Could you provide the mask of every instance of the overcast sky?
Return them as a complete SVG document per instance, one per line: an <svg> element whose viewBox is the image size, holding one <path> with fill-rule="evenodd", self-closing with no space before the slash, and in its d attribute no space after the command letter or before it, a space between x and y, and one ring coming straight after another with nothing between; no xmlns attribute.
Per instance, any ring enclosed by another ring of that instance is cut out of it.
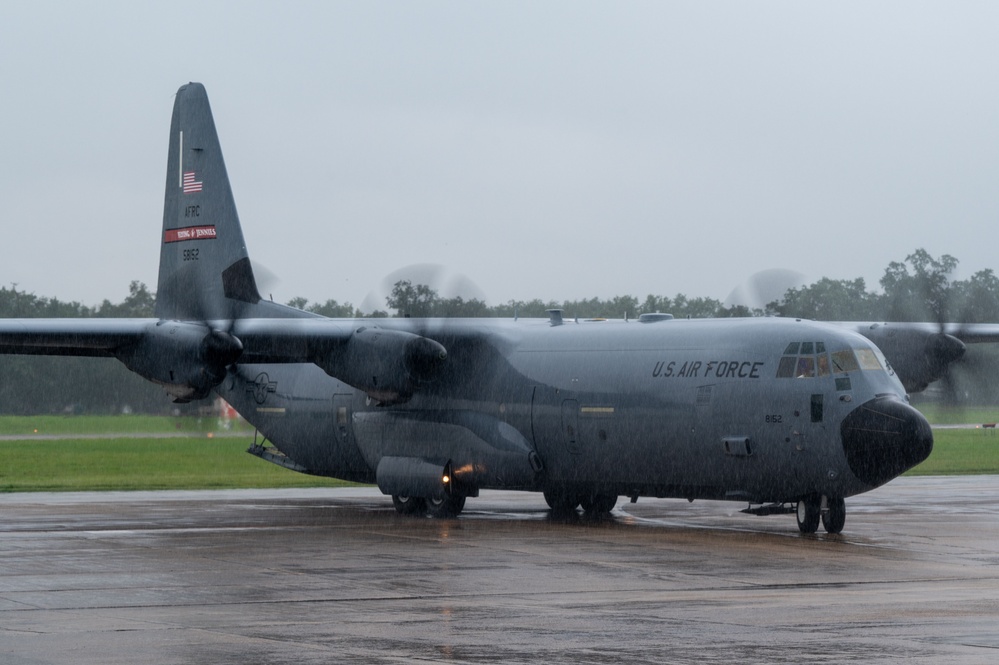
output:
<svg viewBox="0 0 999 665"><path fill-rule="evenodd" d="M639 2L237 2L89 2L0 4L0 122L1 285L88 304L124 299L131 279L155 289L170 118L175 90L189 80L207 87L251 257L277 277L262 288L280 302L296 296L360 303L394 271L414 262L440 264L475 281L488 301L684 294L722 299L756 271L778 268L801 272L806 280L863 278L874 288L890 260L902 260L916 248L957 257L964 275L999 265L999 84L999 3Z"/></svg>

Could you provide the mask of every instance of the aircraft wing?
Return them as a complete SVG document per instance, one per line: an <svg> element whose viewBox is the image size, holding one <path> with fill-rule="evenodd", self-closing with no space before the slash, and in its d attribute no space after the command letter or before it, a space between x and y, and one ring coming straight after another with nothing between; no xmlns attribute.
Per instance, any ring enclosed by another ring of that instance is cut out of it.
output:
<svg viewBox="0 0 999 665"><path fill-rule="evenodd" d="M158 329L166 327L171 336L177 335L175 326L193 327L204 334L211 330L231 330L244 344L243 362L279 363L312 362L346 343L356 327L347 322L319 319L246 319L231 323L214 321L204 323L165 321L153 319L66 318L62 319L28 318L24 319L0 319L0 354L43 355L101 357L117 357L125 349L155 334Z"/></svg>
<svg viewBox="0 0 999 665"><path fill-rule="evenodd" d="M908 331L924 335L934 335L942 332L955 338L966 344L985 343L999 343L999 324L983 323L973 324L947 323L941 324L925 322L837 322L837 325L848 327L865 336L872 331L882 328L886 330Z"/></svg>
<svg viewBox="0 0 999 665"><path fill-rule="evenodd" d="M366 393L370 397L384 404L404 402L429 381L446 380L453 384L470 373L456 372L456 367L481 366L487 357L494 357L510 340L495 321L450 319L241 319L234 322L232 332L243 344L244 350L239 363L283 363L304 362L316 364L331 376Z"/></svg>
<svg viewBox="0 0 999 665"><path fill-rule="evenodd" d="M201 322L148 319L0 319L0 354L108 357L116 358L140 375L162 386L178 400L203 399L222 379L232 363L314 363L330 375L365 392L384 404L407 400L422 382L434 377L449 354L441 343L414 331L411 321L298 318L252 318Z"/></svg>
<svg viewBox="0 0 999 665"><path fill-rule="evenodd" d="M98 319L78 318L56 319L30 318L26 319L0 319L0 353L6 354L107 357L115 357L115 351L136 342L145 334L149 327L156 324L156 319Z"/></svg>
<svg viewBox="0 0 999 665"><path fill-rule="evenodd" d="M999 342L999 324L959 324L949 323L944 325L944 332L953 336L965 343L994 343Z"/></svg>

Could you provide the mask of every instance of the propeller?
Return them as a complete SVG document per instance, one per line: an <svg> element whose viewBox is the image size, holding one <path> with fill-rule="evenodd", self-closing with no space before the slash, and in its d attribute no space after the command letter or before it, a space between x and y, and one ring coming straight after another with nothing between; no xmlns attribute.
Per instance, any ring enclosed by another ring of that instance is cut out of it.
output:
<svg viewBox="0 0 999 665"><path fill-rule="evenodd" d="M808 283L807 279L804 274L788 269L768 269L751 274L746 280L733 289L723 303L725 307L744 306L750 310L765 310L768 304L782 298L790 288L799 288Z"/></svg>
<svg viewBox="0 0 999 665"><path fill-rule="evenodd" d="M377 288L369 292L360 305L360 310L366 314L378 311L385 311L388 307L387 301L392 297L396 285L407 280L413 287L426 286L441 300L452 300L460 297L465 303L474 300L485 302L486 298L484 292L472 279L461 273L449 269L441 264L421 263L406 266L394 271L383 278ZM430 295L424 292L424 296Z"/></svg>
<svg viewBox="0 0 999 665"><path fill-rule="evenodd" d="M960 336L960 331L967 321L969 312L965 307L958 319L958 330L947 326L947 313L951 306L950 291L936 310L938 332L928 339L926 345L926 353L929 363L939 369L941 380L942 402L952 408L963 405L961 397L967 376L967 346L953 332Z"/></svg>

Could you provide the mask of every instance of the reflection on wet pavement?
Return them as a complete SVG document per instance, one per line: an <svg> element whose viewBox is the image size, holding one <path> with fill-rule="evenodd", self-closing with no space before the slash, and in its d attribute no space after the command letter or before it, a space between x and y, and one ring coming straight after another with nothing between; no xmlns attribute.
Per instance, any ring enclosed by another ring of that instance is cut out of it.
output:
<svg viewBox="0 0 999 665"><path fill-rule="evenodd" d="M699 662L993 662L999 642L999 477L902 478L872 493L849 499L846 530L839 536L800 536L792 516L753 517L739 513L743 504L665 500L622 501L610 518L553 517L539 495L484 491L457 520L400 517L375 489L0 495L0 662L20 664L409 662L413 661L617 663Z"/></svg>

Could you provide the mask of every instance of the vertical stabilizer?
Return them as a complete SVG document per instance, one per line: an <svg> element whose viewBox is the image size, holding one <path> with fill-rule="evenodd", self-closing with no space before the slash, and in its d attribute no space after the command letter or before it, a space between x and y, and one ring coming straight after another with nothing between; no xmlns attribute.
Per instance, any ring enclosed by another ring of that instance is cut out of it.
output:
<svg viewBox="0 0 999 665"><path fill-rule="evenodd" d="M196 320L220 320L238 318L248 306L256 304L260 298L250 264L206 91L201 83L189 83L178 90L174 106L170 132L160 263L156 304L156 316L163 319Z"/></svg>

